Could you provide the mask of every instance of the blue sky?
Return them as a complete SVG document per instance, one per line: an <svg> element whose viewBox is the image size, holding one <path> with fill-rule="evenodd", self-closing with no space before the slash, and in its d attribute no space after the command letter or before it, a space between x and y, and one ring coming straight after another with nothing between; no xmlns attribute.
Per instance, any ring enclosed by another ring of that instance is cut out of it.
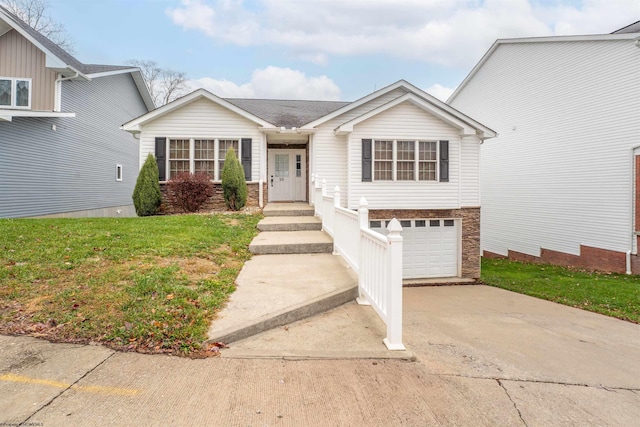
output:
<svg viewBox="0 0 640 427"><path fill-rule="evenodd" d="M496 38L608 33L640 19L640 0L300 0L49 0L51 16L65 26L74 43L76 58L85 63L123 64L130 59L155 60L160 66L186 72L192 87L205 87L219 96L298 99L354 100L400 79L404 79L443 99L459 84Z"/></svg>

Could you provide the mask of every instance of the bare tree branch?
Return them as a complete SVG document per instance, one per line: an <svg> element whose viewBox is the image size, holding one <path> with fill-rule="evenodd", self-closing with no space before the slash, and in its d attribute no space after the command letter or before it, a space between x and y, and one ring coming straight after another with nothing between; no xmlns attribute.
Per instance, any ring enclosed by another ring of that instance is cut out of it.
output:
<svg viewBox="0 0 640 427"><path fill-rule="evenodd" d="M186 83L186 73L180 72L169 69L160 68L155 61L145 60L130 60L126 63L140 68L142 76L148 87L155 105L160 106L172 101L185 94L188 90Z"/></svg>
<svg viewBox="0 0 640 427"><path fill-rule="evenodd" d="M0 4L21 19L28 25L48 38L62 48L70 53L73 53L73 41L67 33L63 25L54 21L52 17L48 15L49 4L47 0L0 0Z"/></svg>

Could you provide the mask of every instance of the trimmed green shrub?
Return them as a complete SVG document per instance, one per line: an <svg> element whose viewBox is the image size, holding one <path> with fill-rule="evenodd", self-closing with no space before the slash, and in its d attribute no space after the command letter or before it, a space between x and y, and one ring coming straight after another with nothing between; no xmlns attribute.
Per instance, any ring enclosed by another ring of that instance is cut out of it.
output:
<svg viewBox="0 0 640 427"><path fill-rule="evenodd" d="M197 212L202 206L214 193L213 188L213 184L209 175L205 173L200 173L192 174L187 172L183 172L178 174L167 183L167 195L170 203L186 212Z"/></svg>
<svg viewBox="0 0 640 427"><path fill-rule="evenodd" d="M245 206L247 199L248 191L245 179L244 170L237 157L233 149L229 149L226 156L221 176L224 197L227 207L232 210L236 211Z"/></svg>
<svg viewBox="0 0 640 427"><path fill-rule="evenodd" d="M149 154L139 173L132 197L137 215L140 216L147 216L154 215L158 209L162 201L162 196L159 184L159 173L155 157L151 154Z"/></svg>

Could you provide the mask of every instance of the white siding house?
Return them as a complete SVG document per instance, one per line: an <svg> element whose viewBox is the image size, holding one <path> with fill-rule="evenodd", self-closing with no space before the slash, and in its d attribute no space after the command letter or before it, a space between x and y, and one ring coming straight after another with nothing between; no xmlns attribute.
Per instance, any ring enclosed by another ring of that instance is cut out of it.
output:
<svg viewBox="0 0 640 427"><path fill-rule="evenodd" d="M481 149L482 249L486 256L502 256L620 272L630 272L636 260L638 222L634 220L638 202L636 180L638 171L634 164L640 142L640 61L639 34L623 34L497 40L447 102L451 105L468 113L497 131L498 137L484 144ZM633 271L640 274L640 264Z"/></svg>
<svg viewBox="0 0 640 427"><path fill-rule="evenodd" d="M495 132L405 81L400 81L353 102L223 99L201 89L122 125L123 129L140 135L140 162L152 152L158 161L161 181L169 180L178 171L208 171L215 186L220 187L219 174L225 149L224 141L234 141L234 149L239 150L250 192L249 204L262 206L268 202L311 201L310 195L318 181L324 181L331 193L337 185L341 191L341 205L357 210L361 198L366 197L374 229L395 217L402 220L408 248L405 278L441 277L446 276L477 278L479 273L479 146L483 140L495 136ZM212 153L204 162L201 153L203 141L210 145ZM221 199L211 203L225 203Z"/></svg>

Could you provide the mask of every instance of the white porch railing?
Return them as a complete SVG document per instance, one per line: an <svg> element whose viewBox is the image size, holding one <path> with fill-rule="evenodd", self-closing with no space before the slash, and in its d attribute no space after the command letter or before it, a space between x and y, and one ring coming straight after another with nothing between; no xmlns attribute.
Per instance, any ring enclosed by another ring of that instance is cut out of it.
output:
<svg viewBox="0 0 640 427"><path fill-rule="evenodd" d="M400 223L394 218L388 226L389 235L385 236L370 229L369 224L367 202L361 197L358 212L340 206L340 189L336 185L333 197L326 195L326 180L321 180L315 175L315 189L313 197L316 216L321 217L323 229L334 238L334 252L341 255L358 276L359 295L358 303L372 306L387 326L387 335L384 342L389 350L405 350L402 339L402 240Z"/></svg>

